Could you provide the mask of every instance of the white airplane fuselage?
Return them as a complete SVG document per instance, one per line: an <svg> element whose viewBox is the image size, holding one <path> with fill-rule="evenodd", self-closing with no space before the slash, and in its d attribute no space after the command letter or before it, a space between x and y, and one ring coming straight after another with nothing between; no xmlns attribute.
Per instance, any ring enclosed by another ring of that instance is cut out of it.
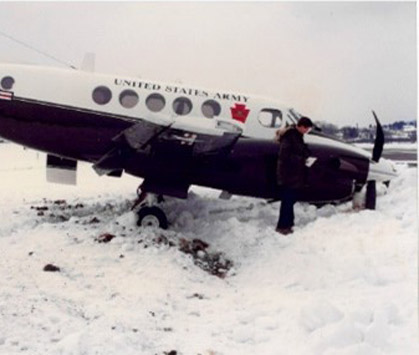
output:
<svg viewBox="0 0 419 355"><path fill-rule="evenodd" d="M278 145L273 140L277 129L296 122L300 115L290 108L268 99L246 94L217 91L114 75L106 75L75 70L60 69L23 65L0 64L0 136L15 142L62 158L89 161L104 173L119 170L153 181L150 192L164 192L163 186L170 186L165 193L183 197L191 183L218 188L234 193L259 197L275 197L277 190L275 183L275 168ZM377 163L372 161L369 153L354 146L313 132L305 136L305 140L316 161L309 169L311 182L302 200L313 201L343 200L351 196L355 185L362 185L369 181L387 181L396 175L392 165L383 159Z"/></svg>

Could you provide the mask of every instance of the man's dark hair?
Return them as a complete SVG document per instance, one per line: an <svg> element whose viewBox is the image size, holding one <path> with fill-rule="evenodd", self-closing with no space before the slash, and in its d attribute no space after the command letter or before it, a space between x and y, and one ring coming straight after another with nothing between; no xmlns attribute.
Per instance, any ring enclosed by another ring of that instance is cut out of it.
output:
<svg viewBox="0 0 419 355"><path fill-rule="evenodd" d="M302 126L308 128L309 128L313 127L313 123L310 118L306 117L301 117L298 121L297 126Z"/></svg>

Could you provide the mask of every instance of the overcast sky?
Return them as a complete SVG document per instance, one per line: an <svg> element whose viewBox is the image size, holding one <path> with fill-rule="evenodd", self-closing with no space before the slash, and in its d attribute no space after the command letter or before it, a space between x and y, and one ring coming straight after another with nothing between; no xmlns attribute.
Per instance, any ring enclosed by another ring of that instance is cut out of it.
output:
<svg viewBox="0 0 419 355"><path fill-rule="evenodd" d="M353 124L367 125L373 122L371 109L375 110L385 124L402 119L417 119L416 3L412 2L307 2L302 3L280 2L197 2L175 3L171 2L121 3L6 3L0 2L0 31L14 37L75 66L79 66L85 52L96 52L96 71L140 76L144 79L181 82L188 85L268 96L293 107L316 120L327 121L338 125ZM0 35L0 62L36 63L44 65L63 66L7 39Z"/></svg>

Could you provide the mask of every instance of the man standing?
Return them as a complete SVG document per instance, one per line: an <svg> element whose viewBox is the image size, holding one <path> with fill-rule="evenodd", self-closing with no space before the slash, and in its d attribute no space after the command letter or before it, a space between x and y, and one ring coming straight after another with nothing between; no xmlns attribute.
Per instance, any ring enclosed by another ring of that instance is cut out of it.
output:
<svg viewBox="0 0 419 355"><path fill-rule="evenodd" d="M312 121L306 117L301 117L296 126L292 125L277 132L277 138L280 144L277 168L277 180L281 193L281 198L280 213L276 231L282 234L286 235L293 232L292 228L294 225L294 205L298 197L299 190L304 186L306 178L306 160L309 154L303 138L304 134L308 133L313 126Z"/></svg>

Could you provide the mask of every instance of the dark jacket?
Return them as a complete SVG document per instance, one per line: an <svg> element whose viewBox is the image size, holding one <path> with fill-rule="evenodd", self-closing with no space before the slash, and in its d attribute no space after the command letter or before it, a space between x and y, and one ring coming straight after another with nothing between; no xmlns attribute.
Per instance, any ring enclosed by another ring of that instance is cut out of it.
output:
<svg viewBox="0 0 419 355"><path fill-rule="evenodd" d="M286 186L291 188L298 189L304 187L306 180L306 167L305 162L309 155L308 148L304 142L303 135L298 131L294 125L293 125L279 132L278 137L280 146L278 155L277 172L277 181L278 185Z"/></svg>

